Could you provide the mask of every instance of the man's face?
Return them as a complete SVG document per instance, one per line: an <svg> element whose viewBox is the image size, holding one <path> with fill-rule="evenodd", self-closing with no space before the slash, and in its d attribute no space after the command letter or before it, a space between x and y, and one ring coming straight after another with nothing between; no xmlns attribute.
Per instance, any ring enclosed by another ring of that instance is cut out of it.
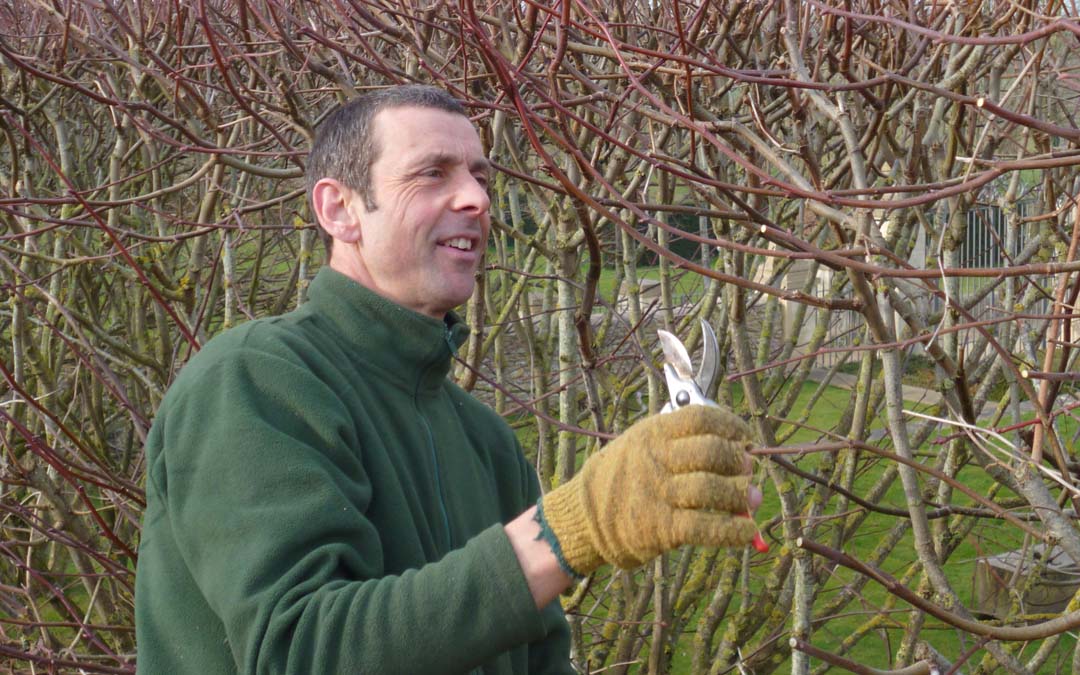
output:
<svg viewBox="0 0 1080 675"><path fill-rule="evenodd" d="M362 284L399 304L437 319L469 298L475 283L474 275L486 246L490 223L487 188L489 168L477 131L466 117L436 109L412 107L385 109L374 118L373 134L380 154L371 168L371 196L377 209L368 211L358 196L349 202L359 223L359 237L352 252L356 256L348 266Z"/></svg>

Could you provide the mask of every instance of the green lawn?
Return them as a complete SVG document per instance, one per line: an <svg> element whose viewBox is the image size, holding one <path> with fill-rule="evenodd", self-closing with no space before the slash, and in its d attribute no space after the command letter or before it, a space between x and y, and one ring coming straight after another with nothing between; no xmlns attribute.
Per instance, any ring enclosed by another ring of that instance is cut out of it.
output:
<svg viewBox="0 0 1080 675"><path fill-rule="evenodd" d="M700 298L703 293L703 278L699 275L687 272L675 271L672 275L672 302L677 305L687 302L693 302ZM603 298L612 303L615 299L616 270L612 268L603 268L597 288L597 293ZM659 267L637 267L637 280L648 298L650 295L649 287L659 283L661 277ZM582 277L584 279L584 268Z"/></svg>

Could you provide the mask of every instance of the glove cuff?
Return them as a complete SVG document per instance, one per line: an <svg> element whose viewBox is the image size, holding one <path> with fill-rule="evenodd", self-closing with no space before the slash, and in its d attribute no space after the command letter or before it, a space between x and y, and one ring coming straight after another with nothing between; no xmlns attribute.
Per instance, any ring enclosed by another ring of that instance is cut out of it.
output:
<svg viewBox="0 0 1080 675"><path fill-rule="evenodd" d="M539 536L548 543L564 571L578 580L598 567L604 562L593 543L593 536L588 526L587 519L578 494L576 480L550 492L538 501L535 519L540 525L541 532Z"/></svg>

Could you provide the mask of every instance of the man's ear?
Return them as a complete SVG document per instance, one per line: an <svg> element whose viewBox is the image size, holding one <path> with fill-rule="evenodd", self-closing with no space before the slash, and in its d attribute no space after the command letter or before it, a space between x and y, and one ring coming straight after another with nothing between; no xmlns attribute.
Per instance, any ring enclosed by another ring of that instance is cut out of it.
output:
<svg viewBox="0 0 1080 675"><path fill-rule="evenodd" d="M358 197L352 190L333 178L322 178L312 187L312 206L319 223L332 239L348 243L354 243L360 239L361 233L360 222L354 210L353 201Z"/></svg>

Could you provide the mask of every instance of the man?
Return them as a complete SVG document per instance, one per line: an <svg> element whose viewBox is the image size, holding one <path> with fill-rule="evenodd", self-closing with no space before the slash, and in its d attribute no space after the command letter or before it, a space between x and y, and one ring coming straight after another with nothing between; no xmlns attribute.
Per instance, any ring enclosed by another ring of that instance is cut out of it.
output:
<svg viewBox="0 0 1080 675"><path fill-rule="evenodd" d="M161 405L147 444L147 502L136 587L136 622L140 673L569 673L569 632L556 597L578 576L606 562L632 567L681 544L742 545L756 532L752 520L736 515L748 509L748 438L745 426L729 412L697 406L640 422L586 464L577 478L544 496L509 427L499 417L446 379L453 353L467 332L451 309L468 299L489 231L488 164L479 137L459 103L437 88L410 86L384 90L355 100L331 114L320 128L309 161L309 197L329 251L328 265L314 278L306 305L287 316L253 321L215 338L185 367Z"/></svg>

